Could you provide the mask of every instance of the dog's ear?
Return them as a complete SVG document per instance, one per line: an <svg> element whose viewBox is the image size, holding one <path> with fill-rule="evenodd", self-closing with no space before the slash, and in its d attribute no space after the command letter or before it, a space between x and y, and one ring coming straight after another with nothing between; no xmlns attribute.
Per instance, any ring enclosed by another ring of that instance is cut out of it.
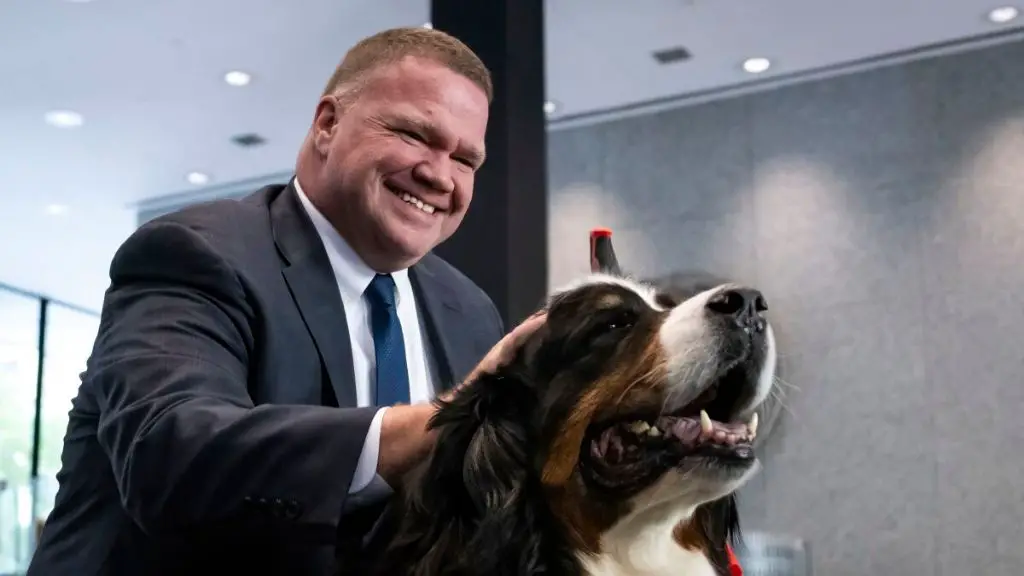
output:
<svg viewBox="0 0 1024 576"><path fill-rule="evenodd" d="M449 481L448 490L454 485L462 486L467 507L460 513L483 517L493 517L495 513L508 510L522 497L521 491L528 477L530 459L527 452L530 441L527 425L534 393L523 382L506 371L502 374L484 374L442 405L431 425L439 431L439 439L429 466L433 473L430 477Z"/></svg>
<svg viewBox="0 0 1024 576"><path fill-rule="evenodd" d="M405 517L397 538L386 554L407 566L416 566L415 574L503 575L516 576L544 573L543 548L548 528L538 507L544 498L531 473L533 440L528 427L535 396L523 380L510 369L498 374L485 374L467 385L441 406L431 425L439 431L437 443L428 461L414 482L415 491L406 495Z"/></svg>

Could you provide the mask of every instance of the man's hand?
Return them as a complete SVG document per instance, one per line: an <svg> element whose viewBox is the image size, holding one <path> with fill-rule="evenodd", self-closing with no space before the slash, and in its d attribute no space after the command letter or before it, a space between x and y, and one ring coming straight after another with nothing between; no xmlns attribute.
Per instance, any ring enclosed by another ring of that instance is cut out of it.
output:
<svg viewBox="0 0 1024 576"><path fill-rule="evenodd" d="M410 469L428 455L437 438L434 432L426 429L437 408L433 404L392 406L384 414L381 426L381 433L377 472L391 487L398 487L402 477ZM546 321L546 314L540 312L528 318L500 340L471 372L464 382L471 382L484 373L492 373L510 361L529 336L533 334ZM464 384L459 384L441 398L449 398Z"/></svg>
<svg viewBox="0 0 1024 576"><path fill-rule="evenodd" d="M378 457L377 472L392 488L398 488L404 475L417 463L427 456L435 440L435 434L427 429L428 424L437 409L431 404L396 405L387 409L384 414L381 425L380 445Z"/></svg>
<svg viewBox="0 0 1024 576"><path fill-rule="evenodd" d="M532 315L516 327L496 344L466 378L463 383L456 386L443 397L449 397L466 383L474 381L485 373L494 373L501 367L511 362L518 350L535 331L540 328L546 320L546 312L541 311Z"/></svg>

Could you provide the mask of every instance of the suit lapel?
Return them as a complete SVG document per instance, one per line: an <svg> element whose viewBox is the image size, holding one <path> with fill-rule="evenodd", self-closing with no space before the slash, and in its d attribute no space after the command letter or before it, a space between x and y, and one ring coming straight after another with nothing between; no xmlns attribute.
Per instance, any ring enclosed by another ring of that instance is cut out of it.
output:
<svg viewBox="0 0 1024 576"><path fill-rule="evenodd" d="M306 325L315 342L327 373L331 388L340 407L356 406L355 383L351 346L344 309L336 280L323 245L299 200L293 186L290 182L271 204L270 211L275 242L285 261L283 275Z"/></svg>
<svg viewBox="0 0 1024 576"><path fill-rule="evenodd" d="M410 277L421 313L424 317L430 343L441 373L441 388L446 390L466 376L479 360L473 353L475 345L471 324L465 319L460 301L448 283L439 278L433 260L436 256L428 255L410 270Z"/></svg>

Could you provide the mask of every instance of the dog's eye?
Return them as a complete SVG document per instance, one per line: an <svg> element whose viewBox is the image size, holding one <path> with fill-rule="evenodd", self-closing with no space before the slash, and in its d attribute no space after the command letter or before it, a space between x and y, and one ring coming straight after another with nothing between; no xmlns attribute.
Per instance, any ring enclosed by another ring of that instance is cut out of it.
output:
<svg viewBox="0 0 1024 576"><path fill-rule="evenodd" d="M631 322L622 320L613 320L608 322L605 326L605 330L614 330L631 327Z"/></svg>
<svg viewBox="0 0 1024 576"><path fill-rule="evenodd" d="M600 327L601 328L600 333L606 333L631 328L634 324L636 320L636 315L630 312L623 311L610 316L604 320Z"/></svg>

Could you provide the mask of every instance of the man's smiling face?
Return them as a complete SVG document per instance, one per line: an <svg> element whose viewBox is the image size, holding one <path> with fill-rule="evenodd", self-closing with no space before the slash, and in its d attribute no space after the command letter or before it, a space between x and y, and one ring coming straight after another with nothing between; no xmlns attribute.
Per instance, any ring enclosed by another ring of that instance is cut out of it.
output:
<svg viewBox="0 0 1024 576"><path fill-rule="evenodd" d="M353 94L331 95L322 98L314 124L314 145L324 158L323 171L324 193L313 201L359 254L379 272L388 272L411 265L457 230L471 202L476 171L484 161L484 142L488 116L488 97L474 82L442 65L426 59L410 57L369 72Z"/></svg>

